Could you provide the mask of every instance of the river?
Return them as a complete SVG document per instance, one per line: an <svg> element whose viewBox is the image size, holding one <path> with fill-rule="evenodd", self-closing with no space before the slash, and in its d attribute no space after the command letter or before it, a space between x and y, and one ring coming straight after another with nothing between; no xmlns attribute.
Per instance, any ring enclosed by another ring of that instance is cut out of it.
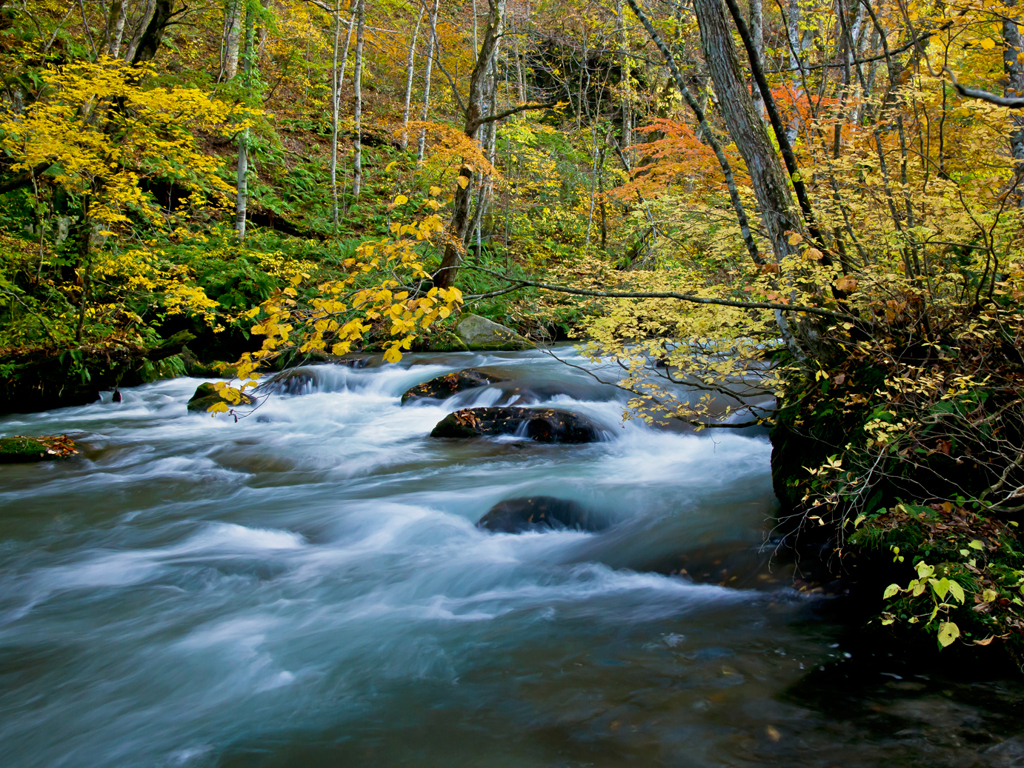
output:
<svg viewBox="0 0 1024 768"><path fill-rule="evenodd" d="M1022 686L1015 680L964 682L914 670L904 661L873 655L828 611L829 599L797 591L781 564L729 569L730 564L754 562L774 505L769 470L770 445L765 434L669 430L621 420L623 397L546 355L531 353L409 355L400 365L364 368L317 366L318 384L301 394L273 396L240 421L185 411L199 380L179 379L123 391L123 401L0 419L0 434L72 433L83 447L83 457L60 463L0 466L0 758L3 766L399 766L441 767L1023 765ZM456 407L504 403L517 396L506 387L463 393L447 401L400 405L400 394L417 383L470 366L489 366L539 393L543 404L585 414L606 428L607 440L586 445L545 445L519 439L436 440L428 436L433 426ZM610 522L608 530L493 534L474 527L486 510L504 499L538 495L574 500ZM658 574L655 564L683 552L699 579Z"/></svg>

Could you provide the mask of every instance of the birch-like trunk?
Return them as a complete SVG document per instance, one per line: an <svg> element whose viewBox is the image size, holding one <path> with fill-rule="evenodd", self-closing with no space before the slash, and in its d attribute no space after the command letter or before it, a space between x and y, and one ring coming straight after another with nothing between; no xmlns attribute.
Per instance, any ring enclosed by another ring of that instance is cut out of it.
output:
<svg viewBox="0 0 1024 768"><path fill-rule="evenodd" d="M127 18L127 8L124 0L113 0L110 7L105 38L106 50L108 56L116 58L119 54L123 39L125 26Z"/></svg>
<svg viewBox="0 0 1024 768"><path fill-rule="evenodd" d="M430 18L430 26L424 74L423 106L421 120L425 122L429 116L432 65L435 53L437 30L437 21L439 9L439 0L434 0ZM417 152L417 162L422 163L425 151L426 133L424 129L419 134Z"/></svg>
<svg viewBox="0 0 1024 768"><path fill-rule="evenodd" d="M361 139L362 119L362 85L363 53L365 34L365 0L357 0L356 13L356 41L354 71L354 117L355 129L354 152L353 181L353 197L358 202L362 189L362 143Z"/></svg>
<svg viewBox="0 0 1024 768"><path fill-rule="evenodd" d="M237 75L242 24L243 0L228 0L225 6L224 41L222 59L222 80L231 80Z"/></svg>
<svg viewBox="0 0 1024 768"><path fill-rule="evenodd" d="M248 149L249 135L249 128L245 128L239 136L237 173L235 229L238 240L244 240L246 232L246 220L248 196L248 177L249 155ZM247 0L245 13L244 74L244 84L247 89L251 86L254 68L255 48L255 9L253 5L253 0Z"/></svg>
<svg viewBox="0 0 1024 768"><path fill-rule="evenodd" d="M406 65L406 77L402 123L403 128L400 142L401 150L406 150L408 146L408 136L407 129L411 107L412 90L414 77L414 67L415 51L418 38L418 34L425 11L421 8L418 14L407 56Z"/></svg>
<svg viewBox="0 0 1024 768"><path fill-rule="evenodd" d="M749 19L748 24L758 59L763 65L764 59L763 0L749 0ZM756 110L761 117L765 118L765 106L759 90L755 85L753 89L753 99Z"/></svg>

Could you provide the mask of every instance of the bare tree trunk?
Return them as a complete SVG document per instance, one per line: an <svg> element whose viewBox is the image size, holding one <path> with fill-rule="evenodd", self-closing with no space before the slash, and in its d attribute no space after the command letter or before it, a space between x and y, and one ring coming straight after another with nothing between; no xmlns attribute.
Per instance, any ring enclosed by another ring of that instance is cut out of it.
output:
<svg viewBox="0 0 1024 768"><path fill-rule="evenodd" d="M107 55L116 58L119 54L123 39L124 29L127 17L127 9L124 0L113 0L110 7L105 38L105 44Z"/></svg>
<svg viewBox="0 0 1024 768"><path fill-rule="evenodd" d="M349 21L344 54L340 74L338 66L340 27L340 13L341 9L340 0L336 0L334 12L334 35L332 55L332 110L331 125L332 129L331 148L330 179L332 202L332 222L333 230L336 234L339 223L339 205L337 179L338 143L339 131L340 101L341 87L352 29L355 17L351 17Z"/></svg>
<svg viewBox="0 0 1024 768"><path fill-rule="evenodd" d="M354 158L353 198L358 202L362 189L362 142L361 138L362 122L362 85L363 51L365 35L365 0L357 0L356 13L357 22L354 73L354 119L355 125Z"/></svg>
<svg viewBox="0 0 1024 768"><path fill-rule="evenodd" d="M239 48L241 35L242 21L243 0L228 0L225 7L224 38L224 45L222 69L223 80L232 80L236 75L238 70Z"/></svg>
<svg viewBox="0 0 1024 768"><path fill-rule="evenodd" d="M751 36L758 60L763 63L764 59L763 0L749 0L749 25ZM753 99L757 112L763 119L765 116L765 106L759 90L756 86L753 90Z"/></svg>
<svg viewBox="0 0 1024 768"><path fill-rule="evenodd" d="M403 129L400 144L402 151L406 150L408 145L408 137L407 128L409 120L411 105L412 89L414 77L414 65L415 51L418 38L418 32L424 16L424 11L421 7L417 18L409 48L406 63L406 78L402 121Z"/></svg>
<svg viewBox="0 0 1024 768"><path fill-rule="evenodd" d="M633 12L643 25L663 56L669 68L676 86L688 106L694 114L699 124L701 140L710 145L723 172L732 204L741 232L741 236L752 260L759 265L763 260L754 241L744 207L740 197L732 169L721 145L706 118L705 112L690 91L680 71L670 50L635 0L626 0ZM620 150L620 158L628 169L630 164Z"/></svg>
<svg viewBox="0 0 1024 768"><path fill-rule="evenodd" d="M426 121L429 115L431 80L432 67L436 43L436 32L439 7L439 0L434 0L430 18L430 26L425 65L424 76L423 106L421 120ZM425 150L426 133L424 129L420 134L418 141L417 156L417 162L422 163Z"/></svg>
<svg viewBox="0 0 1024 768"><path fill-rule="evenodd" d="M239 136L238 147L235 230L239 240L244 240L246 232L246 220L248 196L248 175L249 155L248 151L249 129L245 128ZM246 2L245 15L244 84L247 90L251 85L255 54L255 10L253 6L253 0Z"/></svg>
<svg viewBox="0 0 1024 768"><path fill-rule="evenodd" d="M132 61L143 36L155 12L156 4L156 0L148 0L144 8L141 15L133 29L134 30L128 45L125 51L125 60Z"/></svg>
<svg viewBox="0 0 1024 768"><path fill-rule="evenodd" d="M713 82L719 105L729 133L746 164L777 264L793 252L787 233L802 230L799 216L795 213L785 175L763 122L757 115L752 99L743 80L733 41L733 31L728 23L721 0L694 0L694 7L700 31L703 52ZM790 350L799 358L804 357L794 330L781 311L776 311L776 320L782 336Z"/></svg>
<svg viewBox="0 0 1024 768"><path fill-rule="evenodd" d="M489 12L483 40L471 77L469 91L466 101L464 133L470 140L477 141L480 127L486 121L484 113L487 80L500 37L503 23L506 0L489 0ZM434 285L445 289L453 284L463 255L463 247L470 222L474 169L464 163L459 173L459 182L456 187L451 224L451 239L446 246L440 267L433 277Z"/></svg>

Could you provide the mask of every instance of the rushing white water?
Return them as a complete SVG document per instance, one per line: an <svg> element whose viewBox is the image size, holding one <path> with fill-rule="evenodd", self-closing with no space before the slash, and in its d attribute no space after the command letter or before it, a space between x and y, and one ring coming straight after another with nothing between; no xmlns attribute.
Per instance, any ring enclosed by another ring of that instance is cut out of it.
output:
<svg viewBox="0 0 1024 768"><path fill-rule="evenodd" d="M419 766L696 765L824 764L831 742L826 722L783 695L812 668L838 656L831 628L812 619L813 602L761 572L760 590L741 590L649 572L664 557L757 548L773 508L766 436L657 430L621 419L622 397L538 353L410 358L404 365L369 368L317 367L317 384L298 396L273 396L242 421L186 412L185 403L200 381L183 378L123 392L124 400L0 420L2 434L73 433L85 448L84 457L62 463L0 467L0 751L5 766L415 765ZM513 439L451 441L428 438L433 426L455 408L525 400L507 386L463 393L447 401L399 405L404 390L443 373L481 364L494 367L540 393L544 404L583 413L607 428L608 440L590 445L544 445ZM505 499L537 495L576 500L613 524L605 532L487 533L474 524L491 506ZM875 764L869 752L845 764Z"/></svg>

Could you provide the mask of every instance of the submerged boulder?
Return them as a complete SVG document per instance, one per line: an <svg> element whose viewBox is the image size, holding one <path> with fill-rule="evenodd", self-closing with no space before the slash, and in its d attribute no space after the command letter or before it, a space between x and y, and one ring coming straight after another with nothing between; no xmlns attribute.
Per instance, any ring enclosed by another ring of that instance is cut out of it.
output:
<svg viewBox="0 0 1024 768"><path fill-rule="evenodd" d="M0 464L11 463L26 463L67 458L77 455L78 451L73 441L65 435L53 436L30 437L22 436L13 436L0 438Z"/></svg>
<svg viewBox="0 0 1024 768"><path fill-rule="evenodd" d="M237 405L253 405L256 401L249 394L241 393L241 403L233 403L219 393L213 384L205 383L199 386L188 402L187 407L189 412L204 412L217 403L223 403L230 407Z"/></svg>
<svg viewBox="0 0 1024 768"><path fill-rule="evenodd" d="M443 400L461 391L487 386L497 382L508 380L476 369L468 369L435 378L413 387L404 393L401 399L403 405L408 402L426 398Z"/></svg>
<svg viewBox="0 0 1024 768"><path fill-rule="evenodd" d="M477 523L477 527L496 532L517 533L545 529L572 529L588 531L602 530L606 525L606 521L597 517L577 502L548 496L514 498L500 502L491 508Z"/></svg>
<svg viewBox="0 0 1024 768"><path fill-rule="evenodd" d="M506 326L499 324L475 314L466 314L461 318L456 326L456 335L469 349L492 350L519 350L531 348L532 344L525 338Z"/></svg>
<svg viewBox="0 0 1024 768"><path fill-rule="evenodd" d="M466 438L480 436L519 435L539 442L554 443L584 443L600 441L600 429L585 417L574 413L550 409L533 409L518 407L482 407L464 409L451 413L435 426L430 437L451 438Z"/></svg>

